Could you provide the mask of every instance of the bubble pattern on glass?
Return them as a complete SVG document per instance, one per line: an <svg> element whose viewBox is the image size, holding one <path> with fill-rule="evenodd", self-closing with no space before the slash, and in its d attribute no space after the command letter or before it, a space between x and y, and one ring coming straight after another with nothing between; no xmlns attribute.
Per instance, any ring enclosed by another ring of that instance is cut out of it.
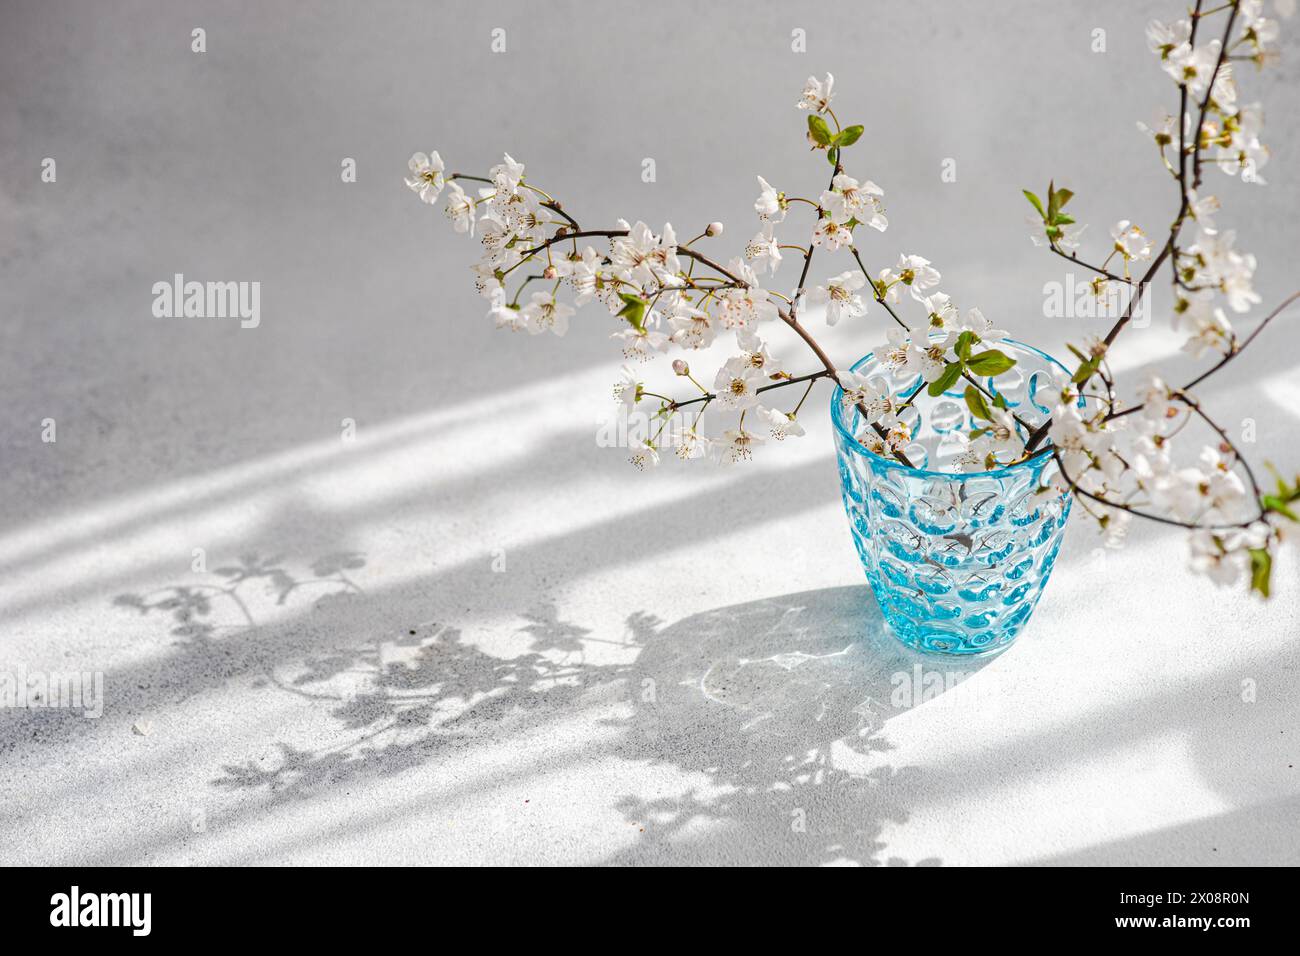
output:
<svg viewBox="0 0 1300 956"><path fill-rule="evenodd" d="M1070 497L1037 492L1055 468L1050 455L994 472L966 474L941 472L956 448L951 434L974 427L962 398L967 382L961 379L953 389L933 400L924 394L907 414L915 441L905 450L916 471L872 454L849 437L861 429L860 415L841 408L839 388L831 399L843 499L854 543L886 621L904 644L926 652L957 655L989 653L1006 647L1018 635L1033 611L1053 568L1069 513ZM1018 360L1016 367L996 380L980 380L989 393L1003 395L1014 413L1033 427L1049 415L1055 359L1020 343L1005 339L996 346ZM853 370L886 381L894 394L906 398L920 383L920 377L893 375L868 355Z"/></svg>

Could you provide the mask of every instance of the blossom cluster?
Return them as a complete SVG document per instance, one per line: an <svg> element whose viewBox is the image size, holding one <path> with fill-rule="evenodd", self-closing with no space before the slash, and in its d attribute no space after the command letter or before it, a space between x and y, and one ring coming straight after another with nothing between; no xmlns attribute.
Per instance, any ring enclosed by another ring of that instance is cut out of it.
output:
<svg viewBox="0 0 1300 956"><path fill-rule="evenodd" d="M842 127L833 110L833 76L810 77L796 106L808 111L807 136L814 149L824 152L832 169L826 187L813 198L790 195L757 176L756 229L742 251L723 265L698 249L703 241L723 235L723 223L713 222L684 242L670 223L658 230L641 221L618 220L614 229L586 230L551 195L528 180L524 166L508 155L483 178L448 172L438 152L414 154L409 163L408 186L427 204L446 195L444 211L456 232L478 237L483 253L474 268L477 289L490 302L488 314L498 327L531 333L564 335L578 308L596 301L616 322L610 333L627 361L613 395L629 411L649 403L663 422L687 410L694 416L689 427L668 429L638 441L629 458L639 468L659 464L661 452L670 450L682 459L712 458L725 464L749 459L760 445L805 434L798 413L817 380L835 378L844 388L844 400L858 409L863 441L881 454L901 456L911 437L899 403L884 383L838 370L814 347L821 369L798 375L773 356L769 328L784 327L813 344L797 316L807 303L823 305L827 324L863 319L869 299L887 308L896 325L876 352L889 355L888 371L918 375L924 386L967 369L954 351L959 343L971 360L973 346L1004 335L976 308L963 314L938 287L941 275L926 257L906 253L872 279L862 264L854 239L861 226L882 233L889 228L881 186L846 172L840 157L863 133L862 125ZM684 357L672 361L673 372L697 389L693 396L677 399L648 390L639 366L665 353L699 353L721 339L734 341L732 352L712 374L694 375ZM802 284L817 251L853 256L853 267L784 294L768 287L790 251L803 262ZM972 442L970 461L989 468L1017 453L1009 441L996 446L987 429ZM894 309L904 289L922 317L909 326ZM802 398L791 408L777 389L803 384ZM709 431L700 420L708 409L725 420ZM810 224L791 214L796 206L811 211ZM979 354L1001 356L1004 369L1014 362L993 348ZM471 195L461 183L478 184Z"/></svg>

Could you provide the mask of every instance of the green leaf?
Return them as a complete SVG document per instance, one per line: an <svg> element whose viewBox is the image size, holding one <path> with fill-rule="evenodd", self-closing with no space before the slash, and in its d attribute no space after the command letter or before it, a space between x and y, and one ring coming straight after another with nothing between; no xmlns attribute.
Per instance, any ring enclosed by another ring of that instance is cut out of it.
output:
<svg viewBox="0 0 1300 956"><path fill-rule="evenodd" d="M819 116L811 113L808 117L808 123L809 131L815 142L823 146L829 146L832 142L832 134L825 120Z"/></svg>
<svg viewBox="0 0 1300 956"><path fill-rule="evenodd" d="M1058 213L1070 200L1074 194L1071 190L1064 188L1055 191L1056 209Z"/></svg>
<svg viewBox="0 0 1300 956"><path fill-rule="evenodd" d="M935 380L928 385L927 392L931 397L936 397L951 388L960 376L962 372L962 363L958 361L947 364L943 373Z"/></svg>
<svg viewBox="0 0 1300 956"><path fill-rule="evenodd" d="M838 147L831 147L827 153L827 158L830 165L837 166L839 162L839 157L840 155Z"/></svg>
<svg viewBox="0 0 1300 956"><path fill-rule="evenodd" d="M1054 221L1055 217L1059 210L1059 202L1053 182L1049 182L1048 197L1048 205L1046 219L1049 223Z"/></svg>
<svg viewBox="0 0 1300 956"><path fill-rule="evenodd" d="M1073 224L1077 221L1073 217L1063 213L1058 213L1054 221L1054 225L1064 225Z"/></svg>
<svg viewBox="0 0 1300 956"><path fill-rule="evenodd" d="M1022 191L1028 200L1038 212L1045 222L1047 217L1040 199L1032 192L1026 189Z"/></svg>
<svg viewBox="0 0 1300 956"><path fill-rule="evenodd" d="M1271 556L1266 548L1249 549L1251 564L1251 582L1250 587L1252 591L1257 591L1267 599L1270 595L1270 581L1272 566Z"/></svg>
<svg viewBox="0 0 1300 956"><path fill-rule="evenodd" d="M1100 357L1096 357L1085 360L1076 371L1071 380L1073 384L1083 385L1095 374L1100 363Z"/></svg>
<svg viewBox="0 0 1300 956"><path fill-rule="evenodd" d="M1265 510L1278 513L1286 517L1290 520L1294 522L1300 523L1300 517L1290 508L1288 499L1279 496L1271 495L1263 495L1261 498L1261 503Z"/></svg>
<svg viewBox="0 0 1300 956"><path fill-rule="evenodd" d="M844 129L833 138L833 145L840 146L848 146L854 144L862 135L865 128L861 125L854 125Z"/></svg>
<svg viewBox="0 0 1300 956"><path fill-rule="evenodd" d="M994 394L994 404L996 407L1004 410L1008 408L1008 403L1006 397L999 392Z"/></svg>
<svg viewBox="0 0 1300 956"><path fill-rule="evenodd" d="M967 386L964 394L966 405L977 419L988 421L993 420L993 415L986 402L982 392L972 386Z"/></svg>
<svg viewBox="0 0 1300 956"><path fill-rule="evenodd" d="M646 310L649 302L639 297L628 293L619 293L619 297L627 304L616 314L620 317L626 318L630 325L639 331L644 331L644 319Z"/></svg>
<svg viewBox="0 0 1300 956"><path fill-rule="evenodd" d="M954 348L956 355L964 361L969 359L973 343L976 338L975 333L967 330L960 334Z"/></svg>
<svg viewBox="0 0 1300 956"><path fill-rule="evenodd" d="M1006 371L1015 365L1016 361L999 350L994 349L982 352L972 356L966 364L970 371L978 375L991 376L996 376Z"/></svg>

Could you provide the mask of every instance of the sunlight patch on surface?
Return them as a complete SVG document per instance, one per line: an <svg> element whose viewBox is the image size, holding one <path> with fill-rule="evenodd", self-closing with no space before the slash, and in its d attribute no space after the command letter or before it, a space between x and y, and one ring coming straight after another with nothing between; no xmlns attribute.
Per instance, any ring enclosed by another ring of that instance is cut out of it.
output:
<svg viewBox="0 0 1300 956"><path fill-rule="evenodd" d="M1276 406L1294 417L1300 418L1300 374L1295 369L1291 371L1265 379L1261 383L1262 390Z"/></svg>

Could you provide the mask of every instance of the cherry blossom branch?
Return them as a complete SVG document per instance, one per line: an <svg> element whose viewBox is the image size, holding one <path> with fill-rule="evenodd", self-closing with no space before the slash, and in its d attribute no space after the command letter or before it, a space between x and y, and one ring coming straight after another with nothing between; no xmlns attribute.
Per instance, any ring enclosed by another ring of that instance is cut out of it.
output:
<svg viewBox="0 0 1300 956"><path fill-rule="evenodd" d="M522 261L526 261L531 257L560 242L573 239L594 237L615 238L626 237L629 233L629 229L619 230L587 230L569 231L565 230L529 249L521 251ZM706 256L684 245L677 245L676 249L677 253L692 259L717 272L738 288L747 288L749 284Z"/></svg>
<svg viewBox="0 0 1300 956"><path fill-rule="evenodd" d="M1225 366L1253 342L1270 322L1300 297L1300 290L1289 296L1262 320L1260 324L1238 345L1217 363L1182 386L1177 391L1188 392ZM1106 422L1130 415L1142 410L1146 403L1138 404L1107 415Z"/></svg>
<svg viewBox="0 0 1300 956"><path fill-rule="evenodd" d="M1110 508L1125 512L1134 516L1165 525L1191 530L1220 529L1224 530L1249 528L1263 517L1262 508L1259 516L1239 522L1206 524L1194 521L1187 521L1149 512L1124 503L1114 501L1078 486L1078 479L1072 478L1067 471L1059 449L1054 448L1044 449L1040 454L1050 450L1062 477L1072 493Z"/></svg>
<svg viewBox="0 0 1300 956"><path fill-rule="evenodd" d="M829 377L832 373L824 369L815 372L790 378L757 388L755 392L759 394L796 384L807 382L813 385L819 379ZM719 396L713 392L706 391L699 396L688 400L678 401L674 400L670 401L668 407L669 411L673 411L700 403L712 401Z"/></svg>
<svg viewBox="0 0 1300 956"><path fill-rule="evenodd" d="M1069 487L1070 492L1108 507L1127 512L1132 515L1154 521L1158 523L1193 530L1199 527L1198 525L1173 518L1141 511L1129 505L1115 502L1079 487L1076 480L1068 474L1058 448L1051 448L1051 452L1062 477Z"/></svg>
<svg viewBox="0 0 1300 956"><path fill-rule="evenodd" d="M1149 284L1171 253L1176 253L1176 241L1191 206L1187 185L1186 113L1188 95L1187 80L1179 84L1180 103L1178 124L1179 146L1179 167L1177 178L1179 184L1180 206L1167 240L1140 280L1121 317L1108 332L1102 344L1108 350L1120 333L1130 322L1134 309L1141 301ZM1219 70L1222 66L1230 32L1236 13L1235 3L1223 37L1219 60L1208 83L1193 146L1193 167L1197 171L1196 185L1199 185L1200 131ZM1049 432L1052 422L1050 416L1032 432L1026 444L1026 451L1031 453ZM1202 15L1203 0L1198 0L1191 14L1188 44L1194 50L1197 31ZM1177 282L1177 263L1176 256L1173 265L1174 278ZM1079 383L1081 390L1086 388L1088 383L1087 379ZM1059 255L1065 255L1054 247L1054 241L1051 248Z"/></svg>

